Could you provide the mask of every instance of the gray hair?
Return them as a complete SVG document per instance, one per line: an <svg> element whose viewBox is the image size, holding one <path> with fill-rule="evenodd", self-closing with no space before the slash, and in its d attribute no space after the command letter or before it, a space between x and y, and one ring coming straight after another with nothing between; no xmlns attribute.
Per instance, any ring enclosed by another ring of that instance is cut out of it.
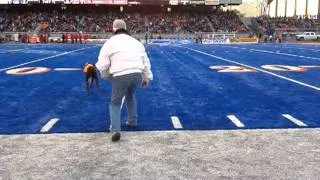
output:
<svg viewBox="0 0 320 180"><path fill-rule="evenodd" d="M123 29L126 30L127 29L126 24L124 21L125 20L119 19L117 19L113 21L113 30L115 31L119 29Z"/></svg>

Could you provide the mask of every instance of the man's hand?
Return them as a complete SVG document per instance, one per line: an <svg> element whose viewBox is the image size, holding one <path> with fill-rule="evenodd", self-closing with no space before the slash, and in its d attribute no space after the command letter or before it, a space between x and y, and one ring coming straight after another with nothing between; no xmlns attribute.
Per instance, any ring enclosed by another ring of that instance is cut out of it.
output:
<svg viewBox="0 0 320 180"><path fill-rule="evenodd" d="M108 70L101 70L103 71L99 71L100 76L102 79L109 80L113 77L112 76L109 72Z"/></svg>
<svg viewBox="0 0 320 180"><path fill-rule="evenodd" d="M142 82L142 86L143 88L147 88L149 85L150 80L148 79L144 79Z"/></svg>

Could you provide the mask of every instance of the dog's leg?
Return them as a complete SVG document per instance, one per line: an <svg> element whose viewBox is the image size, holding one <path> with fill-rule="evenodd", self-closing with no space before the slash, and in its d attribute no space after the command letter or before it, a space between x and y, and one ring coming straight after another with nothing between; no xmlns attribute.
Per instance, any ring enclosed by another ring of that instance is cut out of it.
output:
<svg viewBox="0 0 320 180"><path fill-rule="evenodd" d="M89 81L88 83L89 77L87 73L85 76L85 80L86 90L89 95Z"/></svg>
<svg viewBox="0 0 320 180"><path fill-rule="evenodd" d="M92 88L93 80L93 79L94 78L90 77L89 76L88 81L89 88Z"/></svg>
<svg viewBox="0 0 320 180"><path fill-rule="evenodd" d="M99 89L99 81L97 77L95 77L95 80L97 89Z"/></svg>

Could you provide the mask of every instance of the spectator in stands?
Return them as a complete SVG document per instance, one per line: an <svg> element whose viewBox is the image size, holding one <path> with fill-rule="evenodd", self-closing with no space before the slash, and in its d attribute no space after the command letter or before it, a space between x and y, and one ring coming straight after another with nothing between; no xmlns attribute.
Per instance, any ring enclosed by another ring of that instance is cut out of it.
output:
<svg viewBox="0 0 320 180"><path fill-rule="evenodd" d="M65 33L63 33L62 36L62 43L65 43L66 37Z"/></svg>

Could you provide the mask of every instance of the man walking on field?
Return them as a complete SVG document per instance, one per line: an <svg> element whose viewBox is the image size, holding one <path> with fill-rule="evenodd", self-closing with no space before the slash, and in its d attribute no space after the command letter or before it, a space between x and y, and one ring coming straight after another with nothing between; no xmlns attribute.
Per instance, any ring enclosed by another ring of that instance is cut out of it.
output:
<svg viewBox="0 0 320 180"><path fill-rule="evenodd" d="M112 86L111 101L109 106L110 120L110 132L112 132L112 141L118 141L120 138L121 124L120 119L122 98L125 97L126 104L128 112L128 117L126 125L130 127L137 127L137 105L135 95L136 88L141 85L146 88L151 80L153 79L153 75L151 71L151 65L143 44L130 36L127 30L126 23L122 20L118 19L113 22L113 30L114 34L101 48L96 67L99 70L102 77L108 78Z"/></svg>

